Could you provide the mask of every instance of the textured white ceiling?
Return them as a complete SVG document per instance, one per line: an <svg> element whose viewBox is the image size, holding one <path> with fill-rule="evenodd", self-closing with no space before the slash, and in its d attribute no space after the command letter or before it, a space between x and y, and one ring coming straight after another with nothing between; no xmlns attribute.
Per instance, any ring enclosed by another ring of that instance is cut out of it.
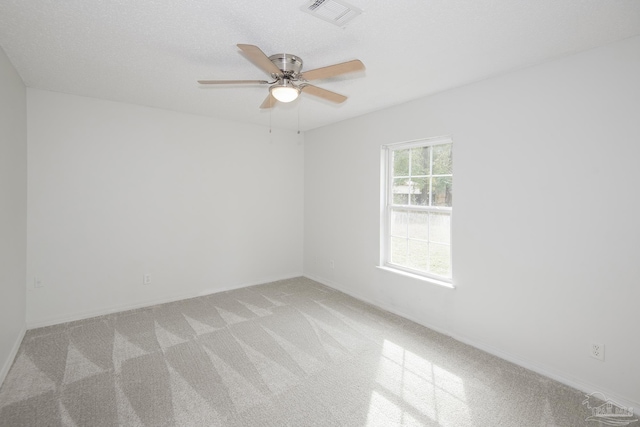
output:
<svg viewBox="0 0 640 427"><path fill-rule="evenodd" d="M350 0L365 12L342 29L299 10L306 0L257 1L185 0L0 0L0 43L28 87L138 104L264 125L292 129L307 130L558 57L640 34L640 0ZM268 91L266 86L199 87L196 79L263 79L267 76L239 53L236 43L256 44L268 55L285 52L301 56L306 70L354 59L363 60L367 72L316 82L320 86L350 97L344 104L336 105L305 95L290 105L280 105L271 112L258 109Z"/></svg>

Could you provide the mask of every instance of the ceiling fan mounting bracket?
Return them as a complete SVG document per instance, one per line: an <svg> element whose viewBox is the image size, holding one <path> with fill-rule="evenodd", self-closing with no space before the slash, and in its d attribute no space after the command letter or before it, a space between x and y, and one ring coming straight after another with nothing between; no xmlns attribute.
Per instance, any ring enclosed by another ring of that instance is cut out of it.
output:
<svg viewBox="0 0 640 427"><path fill-rule="evenodd" d="M282 71L283 77L292 80L298 80L303 64L302 59L292 54L281 53L269 56L269 60L277 67Z"/></svg>

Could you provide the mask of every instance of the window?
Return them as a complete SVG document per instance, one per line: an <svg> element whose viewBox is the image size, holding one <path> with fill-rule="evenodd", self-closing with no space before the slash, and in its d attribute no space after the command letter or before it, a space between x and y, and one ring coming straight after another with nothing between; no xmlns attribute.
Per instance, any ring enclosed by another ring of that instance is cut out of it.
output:
<svg viewBox="0 0 640 427"><path fill-rule="evenodd" d="M441 137L383 146L383 208L381 256L382 266L450 283L452 278L451 235L452 211L452 184L453 180L452 159L452 141L450 137Z"/></svg>

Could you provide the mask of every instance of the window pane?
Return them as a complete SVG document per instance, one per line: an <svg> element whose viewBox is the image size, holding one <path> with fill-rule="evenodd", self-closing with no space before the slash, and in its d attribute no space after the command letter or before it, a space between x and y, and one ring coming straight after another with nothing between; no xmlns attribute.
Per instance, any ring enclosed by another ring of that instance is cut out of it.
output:
<svg viewBox="0 0 640 427"><path fill-rule="evenodd" d="M430 147L420 147L411 149L411 176L425 175L429 175L429 161L430 163L429 153Z"/></svg>
<svg viewBox="0 0 640 427"><path fill-rule="evenodd" d="M385 182L390 183L386 197L389 202L387 222L384 227L383 245L389 245L384 247L385 263L398 265L412 270L421 275L451 277L451 240L452 176L452 144L439 141L434 145L428 145L431 141L426 139L423 146L413 143L397 146L402 148L395 150L389 146L386 152L391 157L386 164L388 168Z"/></svg>
<svg viewBox="0 0 640 427"><path fill-rule="evenodd" d="M391 233L393 236L406 237L407 235L407 222L408 216L406 211L393 210L391 213Z"/></svg>
<svg viewBox="0 0 640 427"><path fill-rule="evenodd" d="M414 240L408 240L408 253L406 266L410 268L416 269L422 271L427 271L428 263L429 244L427 242L423 242Z"/></svg>
<svg viewBox="0 0 640 427"><path fill-rule="evenodd" d="M400 265L405 265L407 257L407 240L403 238L393 237L391 239L391 250L390 252L391 262Z"/></svg>
<svg viewBox="0 0 640 427"><path fill-rule="evenodd" d="M450 214L440 213L431 213L429 216L430 241L440 243L450 244L450 238L451 234L450 230L451 218Z"/></svg>
<svg viewBox="0 0 640 427"><path fill-rule="evenodd" d="M444 145L439 145L433 146L433 169L432 173L435 175L442 174L452 174L452 144L446 144Z"/></svg>
<svg viewBox="0 0 640 427"><path fill-rule="evenodd" d="M415 239L428 240L429 236L429 214L425 212L410 212L408 216L409 222L408 227L409 233L408 237Z"/></svg>
<svg viewBox="0 0 640 427"><path fill-rule="evenodd" d="M393 180L393 204L407 205L409 201L410 187L408 178L397 178Z"/></svg>
<svg viewBox="0 0 640 427"><path fill-rule="evenodd" d="M411 205L428 206L429 202L429 178L414 178L410 181L411 187L410 191L411 197Z"/></svg>
<svg viewBox="0 0 640 427"><path fill-rule="evenodd" d="M432 183L433 198L432 205L435 206L445 206L452 207L452 177L434 177Z"/></svg>
<svg viewBox="0 0 640 427"><path fill-rule="evenodd" d="M429 269L432 273L444 276L449 276L450 278L451 273L450 250L450 246L432 243L429 246Z"/></svg>
<svg viewBox="0 0 640 427"><path fill-rule="evenodd" d="M410 149L400 150L393 151L393 176L409 176L409 157Z"/></svg>
<svg viewBox="0 0 640 427"><path fill-rule="evenodd" d="M407 205L408 203L408 194L394 194L393 199L393 204L400 205Z"/></svg>

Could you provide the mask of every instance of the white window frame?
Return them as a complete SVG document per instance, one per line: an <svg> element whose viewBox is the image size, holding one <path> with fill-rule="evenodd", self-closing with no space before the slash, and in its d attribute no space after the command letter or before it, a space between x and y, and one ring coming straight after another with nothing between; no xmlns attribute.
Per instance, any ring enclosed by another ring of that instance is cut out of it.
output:
<svg viewBox="0 0 640 427"><path fill-rule="evenodd" d="M383 269L443 286L453 288L453 271L452 240L450 235L449 245L450 247L451 277L443 276L433 273L417 270L390 262L391 240L391 213L393 208L401 208L409 211L432 212L445 212L450 214L450 233L452 233L453 225L453 207L421 206L394 205L392 191L393 185L392 181L393 159L392 153L398 150L447 144L453 144L452 136L435 137L383 145L381 152L381 224L380 261L379 267Z"/></svg>

